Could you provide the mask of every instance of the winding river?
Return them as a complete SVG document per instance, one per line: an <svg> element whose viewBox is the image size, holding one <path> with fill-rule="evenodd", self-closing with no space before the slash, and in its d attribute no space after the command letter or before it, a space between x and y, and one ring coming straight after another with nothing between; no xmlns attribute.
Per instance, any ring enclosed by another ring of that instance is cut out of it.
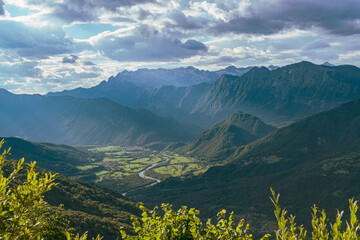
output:
<svg viewBox="0 0 360 240"><path fill-rule="evenodd" d="M132 192L138 189L146 188L152 186L153 186L161 182L161 180L150 177L145 175L145 173L146 171L151 169L155 167L160 164L164 163L170 160L169 157L163 157L165 158L164 160L151 165L152 166L149 166L142 171L138 173L139 177L146 179L152 180L155 182L146 185L134 188L131 189L127 191L122 193L123 196L125 196L130 192Z"/></svg>

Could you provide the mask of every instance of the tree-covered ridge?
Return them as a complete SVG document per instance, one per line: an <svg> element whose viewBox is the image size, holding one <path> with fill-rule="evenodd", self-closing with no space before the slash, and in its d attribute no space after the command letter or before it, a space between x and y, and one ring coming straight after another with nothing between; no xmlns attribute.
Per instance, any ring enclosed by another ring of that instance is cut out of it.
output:
<svg viewBox="0 0 360 240"><path fill-rule="evenodd" d="M226 159L240 147L252 142L268 134L275 129L275 128L262 122L260 119L251 115L240 112L234 112L225 119L212 126L212 127L202 133L192 142L176 150L177 152L201 159L212 160L218 160L222 161Z"/></svg>
<svg viewBox="0 0 360 240"><path fill-rule="evenodd" d="M50 171L59 173L68 177L73 176L80 173L80 171L77 166L91 162L95 162L100 160L103 158L103 154L96 153L89 151L84 148L77 147L65 145L61 145L49 143L40 143L28 141L18 138L11 137L9 138L0 138L5 140L3 147L7 149L11 147L11 159L19 159L26 155L26 162L29 163L35 161L37 162L37 167Z"/></svg>

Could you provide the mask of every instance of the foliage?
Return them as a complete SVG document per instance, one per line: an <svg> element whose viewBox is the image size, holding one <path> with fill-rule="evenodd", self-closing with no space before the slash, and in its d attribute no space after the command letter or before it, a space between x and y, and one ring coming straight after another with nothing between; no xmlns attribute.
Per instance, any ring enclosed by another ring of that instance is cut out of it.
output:
<svg viewBox="0 0 360 240"><path fill-rule="evenodd" d="M19 239L55 239L78 240L85 240L87 235L78 236L73 237L72 235L59 225L55 226L58 221L62 223L57 214L52 215L49 207L44 200L44 193L50 190L54 185L55 174L49 173L45 173L45 177L39 177L39 173L35 172L35 162L28 164L26 181L19 185L18 173L23 169L24 158L13 164L13 171L6 177L4 174L3 168L6 158L9 154L10 149L3 152L0 156L0 239L8 240ZM0 141L0 149L3 145L5 141ZM96 238L99 240L100 236Z"/></svg>
<svg viewBox="0 0 360 240"><path fill-rule="evenodd" d="M225 218L226 209L218 213L218 221L216 225L212 224L210 218L204 225L199 218L199 211L193 208L189 209L183 205L177 212L173 210L171 205L167 204L162 204L163 215L160 216L156 206L150 213L141 203L140 208L143 211L141 219L134 219L133 226L136 236L130 236L123 229L121 232L123 239L134 240L138 239L157 240L190 240L194 239L205 240L222 239L245 240L250 240L254 238L250 231L250 226L242 218L236 226L236 217L232 211L228 219ZM360 225L356 215L358 209L357 202L350 198L349 202L350 214L350 222L346 221L346 229L341 229L343 212L338 212L334 224L328 224L329 221L324 210L320 212L316 206L313 206L311 239L318 239L325 240L332 239L341 240L360 239L359 229ZM291 215L287 217L287 211L281 208L279 202L279 195L271 188L272 195L271 200L275 208L274 212L278 226L274 233L277 240L305 240L307 236L307 231L302 225L298 227L295 221L295 216ZM261 240L268 240L272 234L266 234Z"/></svg>
<svg viewBox="0 0 360 240"><path fill-rule="evenodd" d="M167 239L171 240L186 239L197 239L201 240L210 239L252 239L252 235L248 233L249 225L243 220L236 226L234 226L235 216L233 212L232 212L227 220L225 216L226 211L222 210L218 215L218 221L216 225L212 224L210 218L206 223L204 227L199 217L199 211L193 208L189 209L185 206L183 206L176 212L173 210L171 205L167 204L162 204L162 209L164 213L162 218L156 208L149 213L145 207L141 204L140 207L143 211L141 219L142 223L137 219L133 222L133 226L136 236L130 236L123 230L121 230L123 239ZM267 239L266 235L263 239Z"/></svg>

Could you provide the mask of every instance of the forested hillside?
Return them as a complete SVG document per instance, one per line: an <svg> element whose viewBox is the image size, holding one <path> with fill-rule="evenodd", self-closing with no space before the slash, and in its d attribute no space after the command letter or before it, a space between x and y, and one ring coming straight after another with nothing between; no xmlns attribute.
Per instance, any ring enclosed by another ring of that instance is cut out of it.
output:
<svg viewBox="0 0 360 240"><path fill-rule="evenodd" d="M182 154L202 159L207 161L212 160L218 160L222 161L226 159L240 147L252 142L268 134L275 129L275 128L262 122L260 119L251 115L238 112L236 112L231 114L224 120L214 125L202 133L192 142L183 147L175 150Z"/></svg>
<svg viewBox="0 0 360 240"><path fill-rule="evenodd" d="M289 210L297 216L298 222L305 223L311 214L302 210L305 205L309 207L314 203L323 208L333 217L337 209L344 209L348 198L359 198L360 189L356 182L360 175L360 99L344 104L332 110L314 115L294 124L279 129L239 150L227 159L231 162L223 166L212 167L203 175L189 179L169 179L150 189L145 189L138 191L133 198L151 204L167 201L177 205L175 206L192 204L199 209L207 216L212 217L220 208L225 208L254 219L268 218L273 212L269 210L271 204L265 201L270 186L282 193L282 200Z"/></svg>

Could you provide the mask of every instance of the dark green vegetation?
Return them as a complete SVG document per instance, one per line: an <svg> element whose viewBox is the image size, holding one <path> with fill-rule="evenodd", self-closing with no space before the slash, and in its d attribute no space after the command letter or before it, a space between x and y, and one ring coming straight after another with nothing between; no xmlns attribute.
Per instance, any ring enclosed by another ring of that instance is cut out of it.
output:
<svg viewBox="0 0 360 240"><path fill-rule="evenodd" d="M97 153L92 152L82 148L73 147L66 145L59 145L48 143L39 143L27 141L19 138L1 138L5 140L4 148L7 149L11 147L11 153L10 157L13 159L19 159L25 156L28 163L35 161L37 162L37 166L44 169L62 174L66 176L74 176L82 173L78 168L79 165L89 164L91 162L97 162L103 159L103 154Z"/></svg>
<svg viewBox="0 0 360 240"><path fill-rule="evenodd" d="M1 238L5 240L22 239L31 240L35 239L52 240L86 240L88 236L87 232L82 235L71 234L68 225L59 213L62 209L56 207L52 210L44 199L44 193L48 192L61 183L54 183L54 175L46 172L42 178L35 170L35 162L28 165L25 173L23 164L24 160L12 161L13 168L9 167L10 163L6 158L9 154L9 149L0 155L0 224L0 230ZM226 220L226 210L221 210L218 214L218 223L214 226L209 218L205 225L198 217L199 211L193 208L189 209L185 206L175 212L170 204L161 204L163 212L160 216L156 206L153 211L147 210L141 203L140 208L142 210L141 219L131 216L133 228L133 232L121 225L121 238L126 239L177 239L200 240L227 239L239 240L254 239L249 225L242 218L236 225L236 215L232 212ZM311 235L312 239L356 239L360 237L358 233L360 225L356 215L358 208L356 201L349 200L350 220L346 222L346 228L342 227L344 211L337 213L335 222L328 227L328 220L324 210L319 212L317 207L313 206L312 229ZM271 188L272 196L271 200L275 207L274 213L276 218L277 226L273 228L276 239L306 239L307 233L303 226L297 226L294 215L286 216L288 212L281 208L279 202L279 196ZM272 235L268 233L260 240L268 240ZM103 239L98 234L95 240ZM86 222L86 218L82 217L82 223ZM92 228L94 224L94 216L92 216ZM118 239L115 233L112 239ZM0 141L0 149L4 142Z"/></svg>
<svg viewBox="0 0 360 240"><path fill-rule="evenodd" d="M99 234L105 237L103 239L116 239L119 235L119 228L123 227L130 230L131 222L131 217L135 216L139 216L139 210L134 202L122 197L120 193L117 193L101 188L89 183L81 182L59 175L57 175L55 181L58 184L45 194L45 200L52 206L58 206L63 203L63 209L60 213L60 216L70 221L70 227L75 228L76 232L83 233L87 230L91 238Z"/></svg>
<svg viewBox="0 0 360 240"><path fill-rule="evenodd" d="M350 215L349 220L343 221L344 211L338 211L335 220L329 222L325 211L320 211L315 205L312 207L311 232L305 229L303 225L298 225L294 215L289 216L286 210L281 208L279 201L280 194L276 195L273 189L271 189L272 195L271 200L275 208L274 213L276 220L276 225L264 235L253 236L252 232L252 227L244 219L238 220L233 211L226 219L226 210L224 209L217 214L218 218L215 226L209 218L205 225L198 216L200 212L193 208L189 209L183 205L178 211L174 211L171 205L162 203L161 208L164 213L160 214L156 206L150 213L142 204L140 207L143 211L141 219L135 219L133 225L135 236L128 235L123 229L121 232L123 238L131 240L150 239L172 239L205 240L212 240L216 239L223 240L246 240L259 239L263 240L274 239L273 236L277 239L286 240L296 239L300 240L311 239L316 240L320 239L325 240L332 239L337 240L344 239L360 239L359 230L360 225L357 216L358 207L357 202L352 199L349 200Z"/></svg>
<svg viewBox="0 0 360 240"><path fill-rule="evenodd" d="M160 88L147 90L139 99L137 105L148 109L162 116L170 115L180 121L195 123L207 127L223 119L229 114L236 111L241 111L258 117L267 123L281 126L301 119L324 110L328 110L340 104L360 97L360 69L354 66L347 65L334 67L313 64L308 62L301 62L270 71L265 68L254 68L240 77L224 75L211 85L204 84L187 88L179 88L169 87L165 89ZM183 100L192 99L184 105Z"/></svg>
<svg viewBox="0 0 360 240"><path fill-rule="evenodd" d="M269 187L272 186L284 195L283 200L289 211L296 215L298 223L306 223L310 216L309 212L304 211L304 207L308 208L315 204L321 208L325 208L332 218L336 212L335 207L339 209L346 209L346 200L352 197L360 199L360 186L358 182L360 174L360 99L342 105L330 111L317 114L292 125L274 131L265 137L246 146L244 150L235 153L229 157L232 161L225 165L210 168L205 174L188 179L168 179L150 189L139 190L134 198L154 205L160 202L170 202L176 205L191 205L200 209L205 216L213 217L219 209L226 208L251 219L266 220L271 216L270 203L265 202Z"/></svg>
<svg viewBox="0 0 360 240"><path fill-rule="evenodd" d="M157 116L146 110L134 110L116 103L104 98L98 99L79 99L71 97L48 97L37 95L14 95L4 90L0 90L0 131L3 137L14 136L35 141L72 144L91 145L142 145L149 144L155 147L160 147L173 141L181 141L194 139L194 129L188 126L185 127L174 120L170 118L162 118Z"/></svg>
<svg viewBox="0 0 360 240"><path fill-rule="evenodd" d="M69 220L69 226L74 228L75 232L82 233L88 231L90 237L94 237L99 233L106 239L115 239L120 236L119 228L123 227L129 231L131 223L131 217L139 216L140 212L135 203L121 196L121 194L106 190L88 183L80 182L57 174L53 183L58 184L51 188L51 190L45 193L45 201L47 201L54 211L61 204L63 204L62 210L59 213L62 218ZM15 183L20 184L27 178L28 171L24 169L17 173L17 179ZM13 161L4 161L3 171L7 176L13 169ZM25 141L18 141L17 147L24 146L25 149L29 149L27 145L32 144ZM44 176L47 171L36 167L36 171L40 176ZM43 146L40 144L34 146L38 150L32 151L35 155ZM73 149L67 151L64 150L65 156L70 154ZM45 152L52 153L47 148ZM10 160L15 155L10 155ZM39 159L41 160L41 154Z"/></svg>
<svg viewBox="0 0 360 240"><path fill-rule="evenodd" d="M220 161L228 158L236 150L241 146L245 145L265 136L275 129L275 128L264 123L258 118L251 115L238 112L236 112L231 114L224 120L214 125L209 129L200 134L194 141L176 150L184 155L200 158L206 160L215 160Z"/></svg>

